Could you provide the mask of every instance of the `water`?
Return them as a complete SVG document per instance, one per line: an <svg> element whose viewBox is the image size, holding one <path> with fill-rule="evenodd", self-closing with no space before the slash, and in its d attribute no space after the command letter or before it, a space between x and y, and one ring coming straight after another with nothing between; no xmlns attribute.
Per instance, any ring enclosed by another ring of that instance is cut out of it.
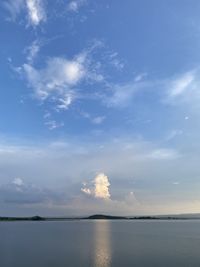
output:
<svg viewBox="0 0 200 267"><path fill-rule="evenodd" d="M200 221L73 221L69 222L0 222L0 267L75 267L77 266L86 267L92 266L97 267L132 267L136 266L161 267L170 266L174 267L183 266L189 267L200 266Z"/></svg>

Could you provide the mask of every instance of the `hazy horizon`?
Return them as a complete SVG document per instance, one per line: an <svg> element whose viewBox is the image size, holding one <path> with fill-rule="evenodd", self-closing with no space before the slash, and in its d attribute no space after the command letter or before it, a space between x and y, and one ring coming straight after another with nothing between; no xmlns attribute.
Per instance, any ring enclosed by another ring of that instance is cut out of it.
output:
<svg viewBox="0 0 200 267"><path fill-rule="evenodd" d="M36 214L43 216L81 216L94 214L129 215L147 215L200 213L200 170L199 166L200 140L200 55L199 51L200 41L200 2L196 0L185 1L131 0L122 1L64 0L53 1L43 0L3 0L0 5L1 38L0 49L1 88L0 93L0 216L32 216Z"/></svg>

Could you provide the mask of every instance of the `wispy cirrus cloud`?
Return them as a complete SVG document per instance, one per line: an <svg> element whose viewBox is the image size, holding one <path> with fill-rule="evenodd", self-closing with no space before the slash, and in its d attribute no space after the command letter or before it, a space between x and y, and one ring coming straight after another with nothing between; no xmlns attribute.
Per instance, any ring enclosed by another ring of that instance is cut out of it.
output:
<svg viewBox="0 0 200 267"><path fill-rule="evenodd" d="M8 1L4 1L4 7L9 11L11 20L16 20L17 16L19 16L21 12L25 11L27 13L28 25L30 25L34 27L39 25L41 22L45 22L47 17L46 14L45 5L45 1L43 0L18 0L14 1L10 0L6 0Z"/></svg>
<svg viewBox="0 0 200 267"><path fill-rule="evenodd" d="M25 50L27 61L28 62L30 63L28 64L33 64L33 63L39 52L41 47L41 45L39 41L40 40L37 40L33 41L31 45L26 48Z"/></svg>
<svg viewBox="0 0 200 267"><path fill-rule="evenodd" d="M183 75L172 81L170 90L169 91L169 96L173 98L176 97L183 95L187 90L191 90L192 89L191 86L195 85L192 83L196 80L195 77L195 73L193 72L186 72L188 73L184 73Z"/></svg>
<svg viewBox="0 0 200 267"><path fill-rule="evenodd" d="M86 4L87 4L87 1L85 0L72 0L74 1L70 1L67 6L67 10L71 12L78 12L81 7Z"/></svg>
<svg viewBox="0 0 200 267"><path fill-rule="evenodd" d="M26 4L28 12L29 23L34 26L36 26L40 24L41 22L45 22L46 20L46 14L44 6L44 1L42 0L26 0Z"/></svg>
<svg viewBox="0 0 200 267"><path fill-rule="evenodd" d="M85 84L100 83L104 82L104 78L98 65L92 57L93 50L97 48L100 44L93 44L92 46L71 58L63 57L50 57L46 62L45 66L41 68L35 67L33 60L36 55L39 51L40 47L38 42L33 42L31 46L28 49L27 62L25 63L19 68L22 76L27 80L29 87L33 89L33 93L39 100L43 101L51 99L55 104L55 108L57 111L62 110L67 110L74 100L78 97L80 92L78 88L81 84ZM99 117L94 123L101 123L104 119Z"/></svg>
<svg viewBox="0 0 200 267"><path fill-rule="evenodd" d="M199 76L200 70L197 68L192 70L173 76L160 79L152 79L149 74L147 79L147 73L137 75L132 81L121 84L110 84L110 94L105 96L104 102L107 106L117 108L125 108L133 104L138 95L141 94L150 95L154 97L158 103L165 105L174 105L174 106L182 104L192 108L192 105L198 106L200 95L199 91L200 81Z"/></svg>
<svg viewBox="0 0 200 267"><path fill-rule="evenodd" d="M25 76L29 84L33 89L36 95L39 99L44 100L53 94L57 94L59 102L58 107L63 108L67 108L71 103L73 94L71 92L72 88L80 83L80 81L86 78L88 70L87 68L87 64L85 56L81 54L75 57L74 59L70 60L60 57L54 58L50 58L47 62L45 68L41 69L37 69L29 64L24 64L23 68Z"/></svg>

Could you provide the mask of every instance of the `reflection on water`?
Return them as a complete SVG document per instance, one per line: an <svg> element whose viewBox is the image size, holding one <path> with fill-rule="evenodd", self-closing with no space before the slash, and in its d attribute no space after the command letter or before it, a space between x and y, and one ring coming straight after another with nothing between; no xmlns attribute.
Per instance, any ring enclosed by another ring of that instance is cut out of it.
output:
<svg viewBox="0 0 200 267"><path fill-rule="evenodd" d="M97 267L110 267L111 265L111 257L112 257L111 253L111 249L110 230L110 221L104 220L97 220L95 221L94 222L94 266Z"/></svg>

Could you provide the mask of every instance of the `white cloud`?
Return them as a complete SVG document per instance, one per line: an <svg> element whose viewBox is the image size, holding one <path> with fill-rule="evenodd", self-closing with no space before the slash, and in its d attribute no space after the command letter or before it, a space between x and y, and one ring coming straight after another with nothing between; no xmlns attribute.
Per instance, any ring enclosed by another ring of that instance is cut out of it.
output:
<svg viewBox="0 0 200 267"><path fill-rule="evenodd" d="M27 60L31 65L38 54L40 50L40 44L38 40L35 40L26 50L27 56Z"/></svg>
<svg viewBox="0 0 200 267"><path fill-rule="evenodd" d="M47 98L52 94L57 94L58 96L59 103L58 107L62 108L66 108L71 103L72 99L70 92L72 87L77 85L82 79L86 77L87 73L87 67L84 60L80 60L79 56L71 60L68 60L64 58L50 58L47 62L46 67L42 69L35 69L32 65L28 64L23 65L24 72L29 84L34 90L36 94L39 99L43 100Z"/></svg>
<svg viewBox="0 0 200 267"><path fill-rule="evenodd" d="M96 124L100 124L105 120L105 116L98 116L92 119L92 123Z"/></svg>
<svg viewBox="0 0 200 267"><path fill-rule="evenodd" d="M29 23L34 26L40 25L38 24L43 21L43 22L46 21L46 13L44 7L44 1L42 0L26 0L26 4L28 12Z"/></svg>
<svg viewBox="0 0 200 267"><path fill-rule="evenodd" d="M123 108L133 103L134 96L135 98L139 92L146 90L150 88L154 85L155 87L156 83L155 82L149 81L143 81L137 82L133 81L121 85L119 84L111 86L110 87L112 93L111 95L106 97L105 100L105 104L106 104L110 107L114 107Z"/></svg>
<svg viewBox="0 0 200 267"><path fill-rule="evenodd" d="M137 75L134 79L135 82L139 82L143 80L147 75L147 73L141 73Z"/></svg>
<svg viewBox="0 0 200 267"><path fill-rule="evenodd" d="M173 129L175 130L171 130L168 134L167 133L166 140L169 141L177 137L178 136L182 135L183 133L183 131L179 129Z"/></svg>
<svg viewBox="0 0 200 267"><path fill-rule="evenodd" d="M45 125L49 128L47 129L52 130L63 127L64 125L64 123L62 122L56 122L55 120L52 120L45 122Z"/></svg>
<svg viewBox="0 0 200 267"><path fill-rule="evenodd" d="M80 114L83 118L87 119L92 123L98 125L98 124L102 124L103 122L106 118L106 116L94 116L87 112L81 111L80 110Z"/></svg>
<svg viewBox="0 0 200 267"><path fill-rule="evenodd" d="M189 71L175 77L169 77L165 79L144 79L147 75L146 73L142 73L135 77L133 81L122 84L110 84L109 86L110 90L109 94L105 95L102 98L105 104L110 107L125 108L132 105L137 96L142 92L144 94L148 94L155 98L158 102L157 103L175 105L177 106L184 105L191 109L197 111L197 107L199 110L200 90L199 92L200 82L199 76L200 72L199 68Z"/></svg>
<svg viewBox="0 0 200 267"><path fill-rule="evenodd" d="M129 205L138 205L139 203L139 202L136 197L134 192L132 191L128 192L130 193L125 197L125 203Z"/></svg>
<svg viewBox="0 0 200 267"><path fill-rule="evenodd" d="M74 92L68 92L68 93L62 96L63 97L58 99L58 103L56 107L57 110L67 110L71 104L75 97L73 93Z"/></svg>
<svg viewBox="0 0 200 267"><path fill-rule="evenodd" d="M86 0L74 0L70 2L69 3L67 7L68 10L72 12L78 12L81 7L85 4L86 4Z"/></svg>
<svg viewBox="0 0 200 267"><path fill-rule="evenodd" d="M27 16L29 25L36 26L37 26L41 23L39 22L45 22L46 20L46 13L44 4L44 0L8 0L4 2L5 9L6 8L10 14L12 20L15 20L20 13L25 10L27 11Z"/></svg>
<svg viewBox="0 0 200 267"><path fill-rule="evenodd" d="M136 93L138 89L134 84L124 84L126 85L121 85L113 86L112 91L113 92L111 96L107 98L106 97L106 102L108 106L115 107L126 107Z"/></svg>
<svg viewBox="0 0 200 267"><path fill-rule="evenodd" d="M124 69L125 64L119 59L119 56L117 52L114 52L110 54L108 58L109 58L109 60L110 64L114 66L116 69L120 70Z"/></svg>
<svg viewBox="0 0 200 267"><path fill-rule="evenodd" d="M165 92L166 92L164 98L163 96L164 101L162 101L166 104L169 104L174 106L181 107L181 106L185 108L184 112L193 112L197 113L199 109L200 105L199 106L200 100L200 93L199 89L200 85L200 78L199 80L200 69L196 67L196 69L186 72L181 75L179 75L174 78L174 77L165 81L163 81ZM185 117L187 121L188 116L185 116Z"/></svg>
<svg viewBox="0 0 200 267"><path fill-rule="evenodd" d="M92 51L95 47L90 48L75 56L71 60L63 57L53 57L48 59L45 66L42 68L37 68L30 62L34 57L39 48L34 43L31 47L29 55L28 62L24 64L21 69L17 68L18 72L20 71L27 81L29 86L33 89L35 95L39 100L43 101L48 99L55 104L55 110L67 110L69 107L77 97L81 97L85 98L85 95L81 94L80 84L84 82L89 84L101 82L103 81L102 75L100 74L95 62L92 59ZM93 123L101 123L103 120L103 118L97 118Z"/></svg>
<svg viewBox="0 0 200 267"><path fill-rule="evenodd" d="M179 182L175 181L177 182L173 182L173 185L179 185L181 183Z"/></svg>
<svg viewBox="0 0 200 267"><path fill-rule="evenodd" d="M96 198L109 199L110 197L109 188L110 184L108 178L104 173L102 173L98 174L95 178L94 182L95 186L94 193Z"/></svg>
<svg viewBox="0 0 200 267"><path fill-rule="evenodd" d="M13 184L18 185L16 186L20 186L24 185L24 183L22 179L20 178L16 178L13 180Z"/></svg>
<svg viewBox="0 0 200 267"><path fill-rule="evenodd" d="M93 180L93 184L94 184L91 188L87 187L87 184L84 184L84 187L82 188L81 189L82 192L89 195L92 195L96 198L107 200L110 199L110 194L109 189L110 183L107 176L103 173L98 173L100 174L96 175L95 179Z"/></svg>
<svg viewBox="0 0 200 267"><path fill-rule="evenodd" d="M181 77L176 80L173 81L170 89L169 93L171 97L175 97L180 95L184 93L187 89L188 90L195 78L194 73L190 72L186 73Z"/></svg>
<svg viewBox="0 0 200 267"><path fill-rule="evenodd" d="M166 149L162 148L164 149L156 149L151 152L148 156L149 158L157 160L170 160L178 158L180 155L177 153L178 152L172 149Z"/></svg>
<svg viewBox="0 0 200 267"><path fill-rule="evenodd" d="M16 1L10 0L8 0L4 2L4 6L10 14L10 18L11 20L15 20L16 18L20 13L23 9L25 5L25 1L23 0L14 0Z"/></svg>
<svg viewBox="0 0 200 267"><path fill-rule="evenodd" d="M92 193L90 189L88 188L81 188L81 191L86 194L91 195Z"/></svg>

